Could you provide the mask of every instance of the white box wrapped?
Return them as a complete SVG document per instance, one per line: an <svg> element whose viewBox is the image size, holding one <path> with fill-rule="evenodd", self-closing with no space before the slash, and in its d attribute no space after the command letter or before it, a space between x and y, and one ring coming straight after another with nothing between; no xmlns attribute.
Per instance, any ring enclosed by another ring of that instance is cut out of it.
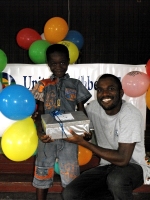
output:
<svg viewBox="0 0 150 200"><path fill-rule="evenodd" d="M60 139L73 136L70 134L69 130L71 129L77 134L81 135L82 134L85 132L89 132L89 125L90 121L84 113L85 112L79 111L74 111L76 112L67 113L59 115L54 117L49 114L45 114L41 115L41 119L44 132L48 135L53 139Z"/></svg>

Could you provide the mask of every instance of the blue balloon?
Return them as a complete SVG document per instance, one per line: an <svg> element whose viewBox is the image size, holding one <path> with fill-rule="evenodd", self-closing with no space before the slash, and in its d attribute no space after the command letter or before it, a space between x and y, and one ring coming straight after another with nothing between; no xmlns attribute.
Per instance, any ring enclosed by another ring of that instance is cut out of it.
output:
<svg viewBox="0 0 150 200"><path fill-rule="evenodd" d="M10 119L15 120L21 120L26 118L32 115L35 110L36 106L36 103L33 94L25 87L21 85L17 85L17 84L15 85L10 85L4 88L0 93L0 110L4 116L5 116Z"/></svg>
<svg viewBox="0 0 150 200"><path fill-rule="evenodd" d="M77 46L79 50L83 47L84 41L84 39L81 33L75 30L72 30L68 31L68 32L66 36L63 40L65 40L69 41L73 43Z"/></svg>

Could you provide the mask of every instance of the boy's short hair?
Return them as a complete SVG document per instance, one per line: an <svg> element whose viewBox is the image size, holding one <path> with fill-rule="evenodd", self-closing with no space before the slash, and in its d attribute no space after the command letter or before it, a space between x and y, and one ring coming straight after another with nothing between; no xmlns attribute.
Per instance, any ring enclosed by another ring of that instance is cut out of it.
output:
<svg viewBox="0 0 150 200"><path fill-rule="evenodd" d="M47 48L46 53L47 61L49 61L50 55L51 54L55 52L57 52L65 54L66 57L69 61L69 53L68 49L65 45L59 44L53 44L51 45Z"/></svg>

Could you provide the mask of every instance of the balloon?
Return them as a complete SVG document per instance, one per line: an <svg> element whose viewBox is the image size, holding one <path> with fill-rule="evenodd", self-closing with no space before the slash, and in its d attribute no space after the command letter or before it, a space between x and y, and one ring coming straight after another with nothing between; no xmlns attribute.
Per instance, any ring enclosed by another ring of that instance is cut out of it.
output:
<svg viewBox="0 0 150 200"><path fill-rule="evenodd" d="M13 120L12 120L6 117L0 112L0 123L1 121L0 130L0 138L2 136L6 129L10 127L10 126L17 121Z"/></svg>
<svg viewBox="0 0 150 200"><path fill-rule="evenodd" d="M1 146L1 136L0 138L0 154L4 154L3 153Z"/></svg>
<svg viewBox="0 0 150 200"><path fill-rule="evenodd" d="M122 86L125 94L130 97L138 97L142 95L146 92L148 88L150 83L150 79L147 74L139 71L133 71L128 73L123 77L122 82Z"/></svg>
<svg viewBox="0 0 150 200"><path fill-rule="evenodd" d="M29 56L32 61L37 64L43 64L47 62L46 57L46 50L50 45L50 43L48 41L44 40L38 40L34 42L33 42L30 47L29 50Z"/></svg>
<svg viewBox="0 0 150 200"><path fill-rule="evenodd" d="M150 85L146 93L146 104L149 110L150 108Z"/></svg>
<svg viewBox="0 0 150 200"><path fill-rule="evenodd" d="M83 165L87 164L91 159L92 157L92 151L90 151L90 150L79 145L78 146L78 161L80 166Z"/></svg>
<svg viewBox="0 0 150 200"><path fill-rule="evenodd" d="M25 28L21 30L20 30L17 35L16 37L17 43L21 48L28 50L30 46L34 41L42 39L41 38L41 37L39 33L35 30L31 28Z"/></svg>
<svg viewBox="0 0 150 200"><path fill-rule="evenodd" d="M54 165L54 171L58 174L60 174L60 170L58 161L56 160L55 164Z"/></svg>
<svg viewBox="0 0 150 200"><path fill-rule="evenodd" d="M146 71L149 77L150 77L150 59L149 59L146 65Z"/></svg>
<svg viewBox="0 0 150 200"><path fill-rule="evenodd" d="M77 46L79 50L83 47L84 41L84 39L81 33L75 30L70 30L67 34L67 35L64 39L64 40L69 41L73 43Z"/></svg>
<svg viewBox="0 0 150 200"><path fill-rule="evenodd" d="M50 19L49 19L46 23L44 27L44 33L45 39L51 43L52 44L58 43L60 41L64 39L68 32L69 28L67 22L62 18L58 17L54 17Z"/></svg>
<svg viewBox="0 0 150 200"><path fill-rule="evenodd" d="M34 157L37 153L37 148L33 154Z"/></svg>
<svg viewBox="0 0 150 200"><path fill-rule="evenodd" d="M46 40L43 32L41 35L42 40Z"/></svg>
<svg viewBox="0 0 150 200"><path fill-rule="evenodd" d="M0 49L0 72L2 72L5 68L7 64L7 57L3 50Z"/></svg>
<svg viewBox="0 0 150 200"><path fill-rule="evenodd" d="M30 91L28 89L21 85L9 85L2 90L0 94L0 110L4 116L5 115L8 118L14 120L19 120L23 119L32 115L35 110L36 105L34 97Z"/></svg>
<svg viewBox="0 0 150 200"><path fill-rule="evenodd" d="M69 52L70 62L68 63L72 64L76 62L79 56L79 51L77 47L74 43L67 41L62 41L58 43L61 44L65 45L68 49Z"/></svg>
<svg viewBox="0 0 150 200"><path fill-rule="evenodd" d="M28 118L15 122L10 128L5 131L2 137L1 144L3 152L7 158L8 157L10 160L17 161L23 161L27 159L32 156L36 149L38 144L38 138L33 119L29 117Z"/></svg>

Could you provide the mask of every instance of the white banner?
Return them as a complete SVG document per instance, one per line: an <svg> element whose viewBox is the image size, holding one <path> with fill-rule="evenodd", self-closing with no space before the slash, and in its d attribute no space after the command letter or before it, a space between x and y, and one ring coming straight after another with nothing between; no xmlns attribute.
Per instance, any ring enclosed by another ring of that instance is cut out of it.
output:
<svg viewBox="0 0 150 200"><path fill-rule="evenodd" d="M94 88L94 84L97 80L99 76L105 73L109 73L115 75L121 79L129 72L134 71L140 71L146 73L145 69L145 65L135 65L113 64L105 64L101 63L103 64L75 64L69 65L67 73L68 72L70 76L70 77L80 79L83 84L89 90L92 95L92 97L88 102L96 98L96 91ZM51 74L51 72L49 68L46 64L7 64L7 65L3 72L2 77L3 77L2 82L6 84L12 84L14 83L22 85L31 90L36 83L40 80L42 79L49 78ZM126 101L130 102L134 105L140 110L143 115L144 119L146 119L146 107L145 94L143 95L135 98L129 97L125 95L123 97Z"/></svg>

